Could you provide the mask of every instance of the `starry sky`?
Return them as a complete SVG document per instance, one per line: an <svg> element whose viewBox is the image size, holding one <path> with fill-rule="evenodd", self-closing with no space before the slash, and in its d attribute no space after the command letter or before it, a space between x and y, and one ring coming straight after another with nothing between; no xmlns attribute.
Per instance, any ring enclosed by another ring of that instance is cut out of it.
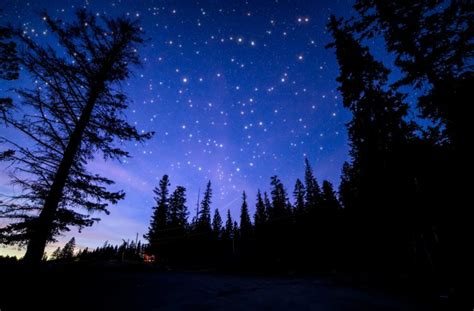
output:
<svg viewBox="0 0 474 311"><path fill-rule="evenodd" d="M155 136L143 145L128 144L127 148L133 157L124 163L108 162L97 159L89 164L91 170L102 174L118 182L112 189L124 189L127 195L124 201L110 208L111 216L103 215L101 222L79 234L74 230L60 238L60 243L50 246L49 251L74 235L79 247L102 245L106 241L119 244L124 239L141 238L148 226L153 204L153 190L164 173L170 176L172 191L178 184L186 187L191 217L195 214L198 192L203 190L207 181L211 179L214 193L212 208L218 208L223 216L228 208L238 218L242 191L246 190L252 214L257 189L268 190L271 175L279 175L291 195L296 178L304 177L304 157L308 157L319 180L327 179L338 186L342 163L349 158L345 124L350 118L349 112L343 108L336 81L338 67L333 50L324 49L331 39L325 28L329 15L345 16L352 13L352 1L281 0L229 1L205 0L157 1L20 1L2 0L0 6L3 10L1 20L23 28L43 44L54 42L39 14L45 10L53 17L69 20L77 8L85 8L98 15L116 16L125 15L140 21L148 41L140 51L143 64L124 86L132 102L126 116L139 129L156 131ZM28 86L32 83L23 72L20 79L15 83L0 81L2 95L13 86ZM6 172L3 168L0 172L0 193L15 192L9 184ZM14 250L0 248L0 254Z"/></svg>

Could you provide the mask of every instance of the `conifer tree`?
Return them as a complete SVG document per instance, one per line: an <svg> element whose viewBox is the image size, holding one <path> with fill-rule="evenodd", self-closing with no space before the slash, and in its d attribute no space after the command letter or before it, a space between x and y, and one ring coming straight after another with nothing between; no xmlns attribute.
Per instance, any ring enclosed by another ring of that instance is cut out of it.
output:
<svg viewBox="0 0 474 311"><path fill-rule="evenodd" d="M218 209L215 209L212 224L212 229L213 233L216 238L220 238L222 234L222 220Z"/></svg>
<svg viewBox="0 0 474 311"><path fill-rule="evenodd" d="M12 218L12 222L0 231L0 241L4 243L28 245L24 260L33 263L40 263L46 244L54 240L57 235L73 226L83 227L90 226L99 219L89 215L94 211L108 213L108 204L115 204L124 197L123 191L111 192L106 189L113 181L87 171L86 164L99 153L106 159L121 159L129 156L127 152L116 146L116 142L129 140L141 142L151 137L151 133L140 133L121 116L128 105L127 97L118 86L129 77L131 66L141 62L137 49L143 42L141 29L137 23L125 18L112 19L105 17L100 22L94 15L79 10L73 23L54 20L45 13L43 18L49 31L56 37L58 45L62 51L60 55L52 48L39 44L25 33L20 32L16 38L22 46L18 59L19 63L38 84L30 89L17 89L16 93L22 97L22 105L11 109L2 109L1 120L8 126L26 136L29 141L23 144L1 134L0 143L8 145L14 152L7 158L15 164L11 181L22 189L21 193L0 207L4 216ZM85 208L86 214L79 213L76 208Z"/></svg>
<svg viewBox="0 0 474 311"><path fill-rule="evenodd" d="M261 228L267 221L267 214L264 202L260 190L257 191L256 210L254 216L254 222L256 230L259 226Z"/></svg>
<svg viewBox="0 0 474 311"><path fill-rule="evenodd" d="M271 220L280 220L287 219L289 215L288 216L287 203L288 199L287 197L287 193L283 185L280 180L277 176L272 176L271 179L272 190L271 191L272 205L272 209L270 215Z"/></svg>
<svg viewBox="0 0 474 311"><path fill-rule="evenodd" d="M344 106L352 112L352 120L347 123L351 148L350 153L352 160L349 177L354 178L343 186L351 185L353 195L351 204L357 211L351 214L351 219L357 230L353 236L361 248L357 252L366 258L359 258L361 263L372 269L380 268L389 261L401 268L410 261L410 214L416 208L399 195L403 193L410 197L415 190L414 180L410 172L410 165L408 154L413 133L412 124L406 121L407 109L403 95L387 87L389 70L372 56L368 48L361 45L353 36L347 27L333 16L327 24L335 41L328 47L335 47L336 55L340 68L340 74L337 80L340 85L338 89L342 93ZM385 220L372 222L368 218ZM377 250L373 245L381 245ZM357 239L355 234L361 234Z"/></svg>
<svg viewBox="0 0 474 311"><path fill-rule="evenodd" d="M59 247L57 247L53 253L52 253L50 258L52 259L50 260L56 260L60 259L61 255L61 248Z"/></svg>
<svg viewBox="0 0 474 311"><path fill-rule="evenodd" d="M465 125L468 121L465 115L467 102L474 79L472 67L473 54L474 26L473 17L474 11L472 3L452 1L424 1L420 0L407 2L401 1L360 0L354 5L360 16L351 28L365 36L373 36L379 33L384 38L388 51L395 53L395 64L404 74L395 86L409 85L424 93L418 102L418 106L424 116L442 124L445 128L448 139L457 147L461 143L467 143L466 133L468 129Z"/></svg>
<svg viewBox="0 0 474 311"><path fill-rule="evenodd" d="M266 220L267 222L270 218L270 215L272 212L273 207L272 206L271 202L267 193L268 192L264 192L264 200L263 198L265 208Z"/></svg>
<svg viewBox="0 0 474 311"><path fill-rule="evenodd" d="M208 181L204 195L203 199L201 202L199 213L198 217L197 228L198 231L207 232L211 232L211 216L210 207L211 203L212 195L211 181Z"/></svg>
<svg viewBox="0 0 474 311"><path fill-rule="evenodd" d="M306 193L305 188L303 184L300 179L297 179L295 185L293 193L295 204L295 214L297 218L305 217L306 211L305 197Z"/></svg>
<svg viewBox="0 0 474 311"><path fill-rule="evenodd" d="M336 194L333 188L333 186L329 181L325 180L324 179L322 186L322 203L325 208L332 210L339 210L340 206L338 199L337 200Z"/></svg>
<svg viewBox="0 0 474 311"><path fill-rule="evenodd" d="M246 194L247 193L243 192L242 197L242 203L240 213L240 234L242 239L244 240L248 240L252 235L253 228L252 225L249 214L247 200Z"/></svg>
<svg viewBox="0 0 474 311"><path fill-rule="evenodd" d="M150 247L152 252L156 252L160 239L164 238L167 232L166 230L168 226L169 222L169 198L168 196L169 192L168 188L170 185L168 175L165 174L162 178L159 183L159 187L155 187L153 191L155 195L154 199L156 204L153 208L153 213L148 230L148 233L143 236L149 241Z"/></svg>
<svg viewBox="0 0 474 311"><path fill-rule="evenodd" d="M314 176L313 171L308 159L306 157L305 160L305 193L306 209L309 211L317 207L321 200L321 191L318 182Z"/></svg>
<svg viewBox="0 0 474 311"><path fill-rule="evenodd" d="M224 231L224 235L226 239L231 239L233 236L233 221L231 215L230 210L227 210L227 214L225 226Z"/></svg>
<svg viewBox="0 0 474 311"><path fill-rule="evenodd" d="M172 228L179 228L182 232L182 230L186 229L187 225L188 209L186 205L186 188L181 186L177 186L173 193L171 195L169 201L169 226Z"/></svg>
<svg viewBox="0 0 474 311"><path fill-rule="evenodd" d="M76 248L75 238L73 237L65 244L61 251L59 255L59 259L64 260L71 260L74 256L75 246Z"/></svg>

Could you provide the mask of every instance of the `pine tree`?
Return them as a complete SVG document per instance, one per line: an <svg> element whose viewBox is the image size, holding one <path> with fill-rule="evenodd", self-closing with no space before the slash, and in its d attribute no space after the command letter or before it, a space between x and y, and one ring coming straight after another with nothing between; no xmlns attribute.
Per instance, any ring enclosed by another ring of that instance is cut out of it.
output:
<svg viewBox="0 0 474 311"><path fill-rule="evenodd" d="M270 215L272 212L273 207L272 206L271 202L268 196L267 192L264 192L264 200L263 198L265 208L266 220L267 222L270 218Z"/></svg>
<svg viewBox="0 0 474 311"><path fill-rule="evenodd" d="M380 33L385 40L388 51L395 53L395 64L403 74L394 86L409 85L425 94L417 101L423 116L442 123L449 139L457 148L460 143L468 143L466 133L469 129L464 125L469 122L465 114L469 96L474 79L472 68L472 53L474 36L473 9L472 3L451 1L424 1L420 0L407 2L402 1L358 0L355 7L359 13L359 17L352 29L356 30L364 36L373 36Z"/></svg>
<svg viewBox="0 0 474 311"><path fill-rule="evenodd" d="M305 157L305 187L306 193L305 191L306 210L310 211L315 208L320 204L321 200L321 191L318 182L314 176L313 171L308 159Z"/></svg>
<svg viewBox="0 0 474 311"><path fill-rule="evenodd" d="M212 224L212 230L215 237L220 238L222 234L222 220L218 209L215 209Z"/></svg>
<svg viewBox="0 0 474 311"><path fill-rule="evenodd" d="M405 200L400 194L412 197L415 190L414 179L410 171L411 163L407 156L413 134L413 126L405 120L408 106L403 102L404 96L387 86L389 70L380 62L374 59L368 48L361 45L353 36L348 28L333 16L328 23L328 27L335 41L328 47L335 47L336 55L340 68L340 74L337 79L344 106L352 112L352 120L347 123L351 148L350 153L352 160L348 177L353 178L343 186L351 186L352 198L351 207L357 210L352 214L353 227L359 228L351 238L360 246L358 254L367 258L359 258L360 262L371 269L380 268L389 261L400 268L408 262L410 240L410 215L415 208L410 201ZM372 222L368 219L383 219L383 221Z"/></svg>
<svg viewBox="0 0 474 311"><path fill-rule="evenodd" d="M186 188L181 186L177 186L175 190L171 195L169 201L169 226L172 228L179 228L183 230L187 227L188 209L186 205Z"/></svg>
<svg viewBox="0 0 474 311"><path fill-rule="evenodd" d="M230 210L227 210L227 214L225 226L224 231L224 235L226 239L231 239L233 236L233 221L231 215Z"/></svg>
<svg viewBox="0 0 474 311"><path fill-rule="evenodd" d="M101 176L87 172L86 164L99 153L106 159L119 159L127 157L128 153L114 144L119 141L143 141L151 137L151 133L140 133L122 118L122 112L128 107L127 97L117 86L128 78L131 66L139 63L140 59L136 50L143 42L140 25L125 18L110 19L105 16L100 23L94 15L81 11L77 12L75 21L71 23L54 20L45 14L44 19L49 31L56 36L58 45L64 53L57 55L54 49L40 45L26 34L20 33L17 37L22 47L18 57L19 63L39 83L31 89L17 89L16 93L22 97L22 105L14 109L2 110L2 121L30 139L25 145L4 136L0 137L0 142L8 145L16 152L8 158L15 164L12 181L22 187L22 193L10 200L11 204L2 206L2 215L13 217L13 222L0 230L0 242L12 244L28 244L24 260L33 263L40 263L46 244L71 226L83 227L92 225L98 219L89 215L94 211L107 213L108 204L115 204L125 196L123 192L109 192L106 187L114 182ZM87 214L79 213L75 208L86 208Z"/></svg>
<svg viewBox="0 0 474 311"><path fill-rule="evenodd" d="M75 238L73 237L65 244L61 251L59 255L59 259L64 260L71 260L74 256L75 246L76 248Z"/></svg>
<svg viewBox="0 0 474 311"><path fill-rule="evenodd" d="M387 50L395 55L395 64L401 73L400 79L394 83L393 88L411 87L418 96L417 106L421 112L421 116L430 120L433 124L424 132L423 141L418 141L417 148L411 153L415 161L412 168L416 176L417 195L413 197L404 196L407 202L416 202L416 209L412 209L410 216L414 221L416 239L413 243L418 262L426 262L429 270L434 271L439 275L449 275L450 283L454 278L458 284L469 284L474 275L472 252L465 245L473 245L474 230L470 222L470 210L465 208L465 202L470 200L468 183L443 183L442 180L457 180L459 172L464 171L471 164L470 153L472 136L470 107L474 82L473 60L474 34L474 7L471 2L447 1L428 1L416 0L409 3L402 1L357 0L355 6L359 14L351 25L351 31L360 36L380 36L384 39ZM464 290L466 295L470 295L472 288Z"/></svg>
<svg viewBox="0 0 474 311"><path fill-rule="evenodd" d="M159 187L156 187L153 191L155 195L154 199L156 204L153 208L153 213L149 228L148 229L148 233L144 236L149 242L152 252L156 252L157 244L161 239L165 237L167 228L169 223L169 200L168 196L169 192L168 188L170 185L168 175L164 175L159 183Z"/></svg>
<svg viewBox="0 0 474 311"><path fill-rule="evenodd" d="M211 232L212 228L211 227L211 221L210 208L212 196L211 181L208 181L204 195L203 199L201 202L200 210L199 212L197 226L198 231L207 232Z"/></svg>
<svg viewBox="0 0 474 311"><path fill-rule="evenodd" d="M242 197L242 202L240 214L240 230L241 238L245 240L248 240L252 235L253 227L250 218L249 214L247 201L245 192L243 192Z"/></svg>
<svg viewBox="0 0 474 311"><path fill-rule="evenodd" d="M325 208L332 210L338 210L340 209L340 205L335 192L333 188L333 186L329 181L325 180L324 179L322 186L322 203Z"/></svg>
<svg viewBox="0 0 474 311"><path fill-rule="evenodd" d="M283 185L280 180L277 176L272 176L271 179L272 190L271 191L272 205L272 209L270 215L270 220L277 220L279 221L288 218L287 203L288 200L286 191Z"/></svg>
<svg viewBox="0 0 474 311"><path fill-rule="evenodd" d="M340 202L345 210L351 210L355 201L355 197L358 191L357 192L356 183L357 185L356 178L357 176L354 175L352 166L349 162L345 161L342 167L341 175L341 179L339 187L339 191Z"/></svg>
<svg viewBox="0 0 474 311"><path fill-rule="evenodd" d="M56 260L60 259L61 255L61 248L59 247L58 246L55 250L51 255L51 260Z"/></svg>
<svg viewBox="0 0 474 311"><path fill-rule="evenodd" d="M306 193L305 188L303 184L300 179L297 179L295 185L293 193L295 204L295 212L297 219L306 216L306 208L305 199Z"/></svg>
<svg viewBox="0 0 474 311"><path fill-rule="evenodd" d="M255 229L260 228L266 224L267 220L267 214L265 206L260 190L257 191L256 210L254 215L254 219Z"/></svg>

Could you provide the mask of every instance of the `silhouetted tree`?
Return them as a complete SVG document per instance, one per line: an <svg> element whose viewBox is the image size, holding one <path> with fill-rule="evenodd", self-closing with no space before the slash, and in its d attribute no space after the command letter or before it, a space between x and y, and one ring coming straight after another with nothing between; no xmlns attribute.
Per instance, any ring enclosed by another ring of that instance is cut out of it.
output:
<svg viewBox="0 0 474 311"><path fill-rule="evenodd" d="M322 203L325 208L332 210L338 210L340 209L340 205L335 192L333 188L333 186L329 181L325 180L324 179L322 186Z"/></svg>
<svg viewBox="0 0 474 311"><path fill-rule="evenodd" d="M232 238L233 230L233 221L231 215L230 210L227 210L226 219L224 230L224 236L226 239L230 239Z"/></svg>
<svg viewBox="0 0 474 311"><path fill-rule="evenodd" d="M474 11L472 3L455 1L413 1L409 2L399 1L358 0L354 6L360 15L352 27L364 36L372 37L377 34L382 35L385 40L388 51L395 54L395 64L404 74L396 85L409 85L424 92L418 103L423 115L435 121L440 121L445 126L448 138L456 145L460 138L467 144L467 132L465 111L468 100L466 96L471 93L469 88L474 82L474 76L472 68L474 29L473 15Z"/></svg>
<svg viewBox="0 0 474 311"><path fill-rule="evenodd" d="M288 200L287 193L283 185L280 180L277 176L272 176L271 179L272 191L271 189L272 207L269 214L269 221L281 221L288 220L288 212L286 204Z"/></svg>
<svg viewBox="0 0 474 311"><path fill-rule="evenodd" d="M51 260L56 260L60 259L61 252L61 248L59 247L57 247L53 253L51 255Z"/></svg>
<svg viewBox="0 0 474 311"><path fill-rule="evenodd" d="M213 233L216 238L220 238L222 234L222 220L218 209L215 209L212 224L212 229Z"/></svg>
<svg viewBox="0 0 474 311"><path fill-rule="evenodd" d="M65 244L60 253L58 259L63 260L71 260L74 256L75 246L76 248L75 238L73 237Z"/></svg>
<svg viewBox="0 0 474 311"><path fill-rule="evenodd" d="M16 165L11 181L22 189L22 193L2 204L2 215L12 218L12 222L7 227L0 229L1 243L28 244L24 260L30 262L39 262L43 256L45 245L61 232L69 230L70 226L88 227L98 219L75 211L76 207L84 208L89 212L98 211L107 212L108 203L114 204L124 197L124 192L109 192L106 187L114 182L101 176L87 172L86 165L99 151L106 159L119 159L129 156L127 152L115 146L115 142L133 140L140 142L151 137L150 133L140 133L120 116L127 107L127 97L117 86L130 75L130 66L139 63L139 55L135 50L143 42L139 25L125 18L110 19L104 16L102 24L94 16L83 11L77 11L75 22L69 23L54 20L44 13L44 19L50 32L56 36L58 44L64 52L59 55L51 48L41 46L26 34L19 34L18 39L24 47L19 57L19 63L38 83L32 90L18 89L16 93L22 97L22 110L12 113L3 111L2 121L32 141L24 145L2 136L0 141L9 145L16 152L8 158Z"/></svg>
<svg viewBox="0 0 474 311"><path fill-rule="evenodd" d="M314 176L313 171L308 159L305 157L305 189L306 209L309 211L317 207L321 200L321 191L318 182Z"/></svg>
<svg viewBox="0 0 474 311"><path fill-rule="evenodd" d="M465 202L470 199L467 194L470 190L466 183L445 183L444 180L455 180L459 178L458 172L464 171L471 161L469 157L472 138L470 126L471 118L468 108L470 104L474 82L474 71L472 66L474 37L474 5L468 1L396 1L358 0L355 5L358 15L350 22L350 30L356 35L362 38L371 38L379 35L384 39L387 50L395 55L395 64L401 72L400 78L391 86L395 89L410 87L417 97L416 102L422 117L429 119L432 123L423 132L412 153L414 163L411 168L415 175L418 193L414 198L403 196L416 202L418 209L412 216L415 225L413 247L418 265L417 271L423 270L419 263L425 261L429 271L434 271L438 278L444 279L443 283L451 282L450 287L465 291L460 296L468 297L474 289L466 289L465 284L473 284L469 280L474 277L473 257L470 250L464 246L473 244L474 231L470 221L470 210L465 208Z"/></svg>
<svg viewBox="0 0 474 311"><path fill-rule="evenodd" d="M169 198L168 196L169 192L168 188L170 185L168 175L164 175L159 183L159 187L156 187L153 191L155 195L154 199L156 204L153 208L153 213L149 228L148 229L148 233L143 236L149 241L150 251L155 254L158 251L160 240L166 238L167 231L168 225L170 221L169 218L170 214L169 207ZM175 215L177 218L177 210L175 210ZM180 208L177 205L176 208Z"/></svg>
<svg viewBox="0 0 474 311"><path fill-rule="evenodd" d="M210 208L212 196L211 181L208 181L204 195L203 199L201 202L200 207L197 224L197 228L195 228L199 231L208 233L211 232L211 221Z"/></svg>
<svg viewBox="0 0 474 311"><path fill-rule="evenodd" d="M242 203L240 213L240 231L241 239L246 240L250 239L252 235L253 229L249 214L247 200L245 192L243 192L242 197Z"/></svg>
<svg viewBox="0 0 474 311"><path fill-rule="evenodd" d="M301 218L302 217L307 217L306 212L305 196L306 194L305 188L303 184L300 179L297 179L295 185L293 193L295 204L295 214L297 219Z"/></svg>
<svg viewBox="0 0 474 311"><path fill-rule="evenodd" d="M405 120L408 106L403 102L404 97L399 93L387 87L389 70L380 62L374 59L367 47L363 47L353 36L348 28L332 16L328 26L334 38L334 43L328 45L336 48L336 55L340 68L340 74L337 80L340 84L339 89L343 97L344 106L352 112L352 120L347 124L351 148L350 153L352 160L350 167L350 174L344 177L354 178L349 182L345 182L344 187L351 185L352 198L351 207L358 209L350 216L354 226L352 237L357 241L359 249L354 251L360 256L358 264L362 265L369 269L383 269L389 261L399 269L405 269L410 259L411 228L410 213L415 207L412 203L401 198L400 193L404 193L410 198L415 190L414 179L410 172L411 163L408 155L413 134L413 126ZM369 222L369 218L378 220Z"/></svg>
<svg viewBox="0 0 474 311"><path fill-rule="evenodd" d="M169 211L168 215L169 221L169 226L172 228L176 228L180 230L180 231L184 231L187 227L188 209L186 205L186 188L181 186L177 186L173 193L171 195L169 201Z"/></svg>
<svg viewBox="0 0 474 311"><path fill-rule="evenodd" d="M257 231L257 228L261 228L267 221L267 214L265 206L260 190L258 190L257 193L256 210L254 216L254 224Z"/></svg>

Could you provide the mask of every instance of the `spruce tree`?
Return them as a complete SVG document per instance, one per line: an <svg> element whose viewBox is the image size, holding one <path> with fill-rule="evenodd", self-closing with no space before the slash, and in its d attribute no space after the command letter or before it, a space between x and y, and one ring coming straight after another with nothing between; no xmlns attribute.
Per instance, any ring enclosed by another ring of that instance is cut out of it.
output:
<svg viewBox="0 0 474 311"><path fill-rule="evenodd" d="M153 191L155 195L154 199L156 204L153 208L153 213L148 230L148 233L143 236L148 240L152 252L156 252L161 238L162 239L165 238L167 232L166 230L168 226L169 222L169 200L168 196L169 192L168 188L170 185L168 175L165 174L162 178L159 183L159 187L155 187Z"/></svg>
<svg viewBox="0 0 474 311"><path fill-rule="evenodd" d="M264 202L260 190L257 191L256 210L254 216L254 220L255 228L261 228L267 221L267 214Z"/></svg>
<svg viewBox="0 0 474 311"><path fill-rule="evenodd" d="M288 218L287 202L288 200L286 191L283 185L280 180L277 176L272 176L271 179L272 191L271 189L272 207L270 215L270 220L274 220L281 221Z"/></svg>
<svg viewBox="0 0 474 311"><path fill-rule="evenodd" d="M242 203L240 213L240 230L241 238L244 240L249 240L252 235L253 228L252 225L249 214L247 200L246 194L247 193L243 192L242 197Z"/></svg>
<svg viewBox="0 0 474 311"><path fill-rule="evenodd" d="M272 212L273 207L272 206L271 202L267 193L268 192L264 192L264 197L263 202L264 200L265 211L266 216L265 218L267 222L270 218L270 215Z"/></svg>
<svg viewBox="0 0 474 311"><path fill-rule="evenodd" d="M340 205L335 192L333 188L333 186L329 181L325 180L324 179L322 186L322 203L325 208L332 210L338 210L340 209Z"/></svg>
<svg viewBox="0 0 474 311"><path fill-rule="evenodd" d="M203 232L211 232L211 216L210 207L211 203L212 195L211 181L208 181L204 195L203 199L201 202L198 218L197 225L197 230Z"/></svg>
<svg viewBox="0 0 474 311"><path fill-rule="evenodd" d="M295 214L297 219L306 216L306 208L305 199L306 193L305 188L303 184L300 179L297 179L295 185L293 193L295 205Z"/></svg>
<svg viewBox="0 0 474 311"><path fill-rule="evenodd" d="M318 182L314 176L313 171L308 159L305 158L305 194L306 208L309 212L314 209L318 206L321 201L321 191Z"/></svg>
<svg viewBox="0 0 474 311"><path fill-rule="evenodd" d="M212 224L212 229L213 233L216 238L220 238L222 234L222 220L218 209L215 209Z"/></svg>
<svg viewBox="0 0 474 311"><path fill-rule="evenodd" d="M350 204L357 210L351 217L354 226L358 228L356 234L362 234L358 237L352 236L362 249L357 250L358 254L366 257L358 262L371 269L377 269L390 262L400 269L410 261L410 216L411 210L416 209L399 194L403 193L410 197L415 190L414 180L410 172L411 161L407 156L413 134L413 126L405 120L407 109L403 95L387 86L389 71L382 63L374 59L368 48L361 45L344 24L333 16L328 23L328 27L335 41L328 47L335 47L336 55L340 68L340 74L337 79L344 106L352 112L352 120L347 123L351 148L350 153L352 159L350 177L354 179L345 185L351 185L354 201ZM374 245L382 245L377 250ZM373 222L368 219L380 219Z"/></svg>
<svg viewBox="0 0 474 311"><path fill-rule="evenodd" d="M168 219L169 223L169 227L174 228L178 228L182 230L186 229L187 225L188 209L186 205L186 188L181 186L177 186L173 193L171 195L169 199L169 215Z"/></svg>
<svg viewBox="0 0 474 311"><path fill-rule="evenodd" d="M233 221L231 215L230 210L227 210L227 214L225 226L224 231L224 235L226 239L231 239L233 236Z"/></svg>
<svg viewBox="0 0 474 311"><path fill-rule="evenodd" d="M76 248L75 238L73 237L65 244L61 251L59 255L59 259L64 260L71 260L74 256L75 246Z"/></svg>
<svg viewBox="0 0 474 311"><path fill-rule="evenodd" d="M50 258L52 259L50 260L56 260L60 259L61 255L61 248L59 247L57 247L53 253L52 253Z"/></svg>

